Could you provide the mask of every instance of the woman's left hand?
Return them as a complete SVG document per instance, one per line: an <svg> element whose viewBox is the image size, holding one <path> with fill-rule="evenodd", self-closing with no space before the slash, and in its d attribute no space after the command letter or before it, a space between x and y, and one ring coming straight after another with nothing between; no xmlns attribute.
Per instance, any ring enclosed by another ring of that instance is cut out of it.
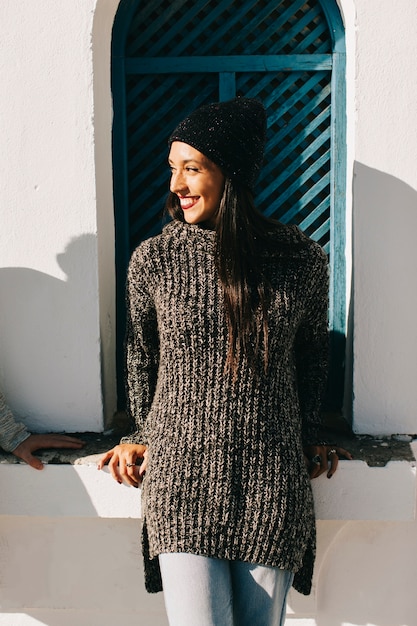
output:
<svg viewBox="0 0 417 626"><path fill-rule="evenodd" d="M304 447L304 455L307 468L311 479L316 478L325 472L327 472L327 477L331 478L336 471L340 457L351 459L353 458L350 452L340 447L333 445L321 445L315 445Z"/></svg>

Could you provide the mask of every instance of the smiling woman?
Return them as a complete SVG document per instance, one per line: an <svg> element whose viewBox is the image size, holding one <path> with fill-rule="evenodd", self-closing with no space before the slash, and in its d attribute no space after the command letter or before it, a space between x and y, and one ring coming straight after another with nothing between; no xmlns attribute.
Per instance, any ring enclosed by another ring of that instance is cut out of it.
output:
<svg viewBox="0 0 417 626"><path fill-rule="evenodd" d="M174 141L171 146L169 161L171 172L170 191L178 196L181 208L184 213L184 219L188 224L206 223L208 227L213 227L215 222L214 218L218 210L223 192L225 178L219 167L209 160L199 151L184 142Z"/></svg>
<svg viewBox="0 0 417 626"><path fill-rule="evenodd" d="M294 226L288 226L262 215L255 207L253 189L262 164L267 123L265 107L255 99L241 98L202 106L183 120L169 137L169 161L172 173L167 209L172 219L159 235L147 239L132 253L127 280L127 329L126 344L128 409L134 431L101 458L99 469L107 462L116 481L142 487L145 578L148 591L163 590L170 626L252 625L271 626L283 624L287 591L291 585L306 595L310 592L315 550L315 522L310 479L325 473L330 479L344 450L319 443L320 406L326 380L327 358L328 263L323 249Z"/></svg>

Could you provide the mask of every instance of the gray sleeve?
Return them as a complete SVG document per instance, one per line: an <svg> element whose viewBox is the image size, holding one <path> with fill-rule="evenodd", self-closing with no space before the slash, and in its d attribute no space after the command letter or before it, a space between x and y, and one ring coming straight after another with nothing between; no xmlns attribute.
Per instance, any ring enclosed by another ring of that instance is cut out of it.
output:
<svg viewBox="0 0 417 626"><path fill-rule="evenodd" d="M155 391L159 360L159 344L157 318L154 302L146 279L149 267L149 263L142 256L141 249L137 249L131 259L128 271L126 295L127 315L125 346L126 367L127 411L132 421L132 431L130 435L122 438L121 443L128 443L147 444L147 436L145 427L146 419L150 409Z"/></svg>
<svg viewBox="0 0 417 626"><path fill-rule="evenodd" d="M31 435L23 423L16 422L12 412L5 402L4 396L0 393L0 446L5 450L9 452L13 451L19 445Z"/></svg>

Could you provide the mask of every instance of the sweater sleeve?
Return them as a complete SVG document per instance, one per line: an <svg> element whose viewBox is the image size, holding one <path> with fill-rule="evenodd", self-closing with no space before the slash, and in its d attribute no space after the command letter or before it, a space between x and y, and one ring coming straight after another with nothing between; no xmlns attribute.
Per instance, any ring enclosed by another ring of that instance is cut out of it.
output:
<svg viewBox="0 0 417 626"><path fill-rule="evenodd" d="M152 292L148 279L150 271L139 247L132 256L129 266L127 280L126 297L127 321L126 326L125 349L127 410L133 425L133 433L121 439L121 443L136 443L147 444L147 435L145 431L145 423L154 396L159 360L159 345L156 312Z"/></svg>
<svg viewBox="0 0 417 626"><path fill-rule="evenodd" d="M0 392L0 445L4 450L11 452L16 449L19 445L29 437L30 433L22 423L16 422L12 412L5 402L4 396Z"/></svg>
<svg viewBox="0 0 417 626"><path fill-rule="evenodd" d="M318 251L312 270L311 291L309 306L303 321L299 328L296 339L296 359L298 386L302 421L302 433L303 445L307 445L317 443L321 424L321 407L327 379L329 341L328 324L328 299L329 281L328 262L324 251L315 246Z"/></svg>

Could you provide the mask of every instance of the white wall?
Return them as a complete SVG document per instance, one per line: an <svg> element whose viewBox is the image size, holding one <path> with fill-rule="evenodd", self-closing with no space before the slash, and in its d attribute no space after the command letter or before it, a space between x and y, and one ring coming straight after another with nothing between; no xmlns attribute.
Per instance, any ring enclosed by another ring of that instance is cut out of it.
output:
<svg viewBox="0 0 417 626"><path fill-rule="evenodd" d="M414 235L417 230L417 140L416 108L417 96L417 5L414 1L356 0L356 4L355 161L353 189L354 255L354 424L357 431L375 434L388 433L417 433L417 357L417 331L416 327L417 293L415 276L417 265L417 248Z"/></svg>
<svg viewBox="0 0 417 626"><path fill-rule="evenodd" d="M82 0L34 3L23 0L6 1L0 7L0 56L2 83L0 130L2 141L0 156L0 291L1 295L0 324L0 385L16 412L23 416L30 427L39 430L101 430L103 425L103 414L101 381L97 234L98 230L95 164L93 71L91 42L95 2ZM107 281L111 287L114 271L111 266ZM113 259L111 247L107 258Z"/></svg>

